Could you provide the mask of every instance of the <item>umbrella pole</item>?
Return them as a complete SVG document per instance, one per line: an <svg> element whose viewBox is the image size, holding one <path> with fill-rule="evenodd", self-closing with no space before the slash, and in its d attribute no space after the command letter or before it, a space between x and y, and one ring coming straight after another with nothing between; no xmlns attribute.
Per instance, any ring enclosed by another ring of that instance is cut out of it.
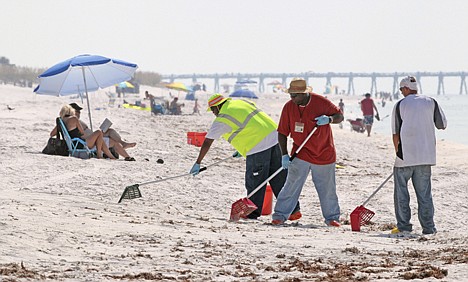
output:
<svg viewBox="0 0 468 282"><path fill-rule="evenodd" d="M85 71L83 65L82 67L82 71L84 83L86 96L88 108L88 113L89 117L90 127L91 131L93 131L92 121L91 117L91 113L89 101L89 97L87 89L87 85L85 75Z"/></svg>

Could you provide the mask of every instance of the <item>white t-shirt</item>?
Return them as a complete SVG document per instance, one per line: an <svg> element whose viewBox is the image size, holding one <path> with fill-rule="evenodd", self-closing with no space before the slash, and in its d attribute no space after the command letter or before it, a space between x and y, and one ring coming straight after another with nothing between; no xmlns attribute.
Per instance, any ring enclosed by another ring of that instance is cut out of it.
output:
<svg viewBox="0 0 468 282"><path fill-rule="evenodd" d="M251 155L265 150L270 148L274 146L278 143L278 135L277 131L273 131L268 135L246 154ZM232 128L227 124L215 121L212 125L205 137L206 138L217 140L224 134L231 132Z"/></svg>
<svg viewBox="0 0 468 282"><path fill-rule="evenodd" d="M392 134L400 134L400 144L395 162L395 167L403 167L419 165L436 165L436 139L434 125L439 129L445 129L447 125L447 120L442 110L434 99L426 96L414 94L410 94L401 100L394 106L392 116ZM399 116L397 108L399 106Z"/></svg>

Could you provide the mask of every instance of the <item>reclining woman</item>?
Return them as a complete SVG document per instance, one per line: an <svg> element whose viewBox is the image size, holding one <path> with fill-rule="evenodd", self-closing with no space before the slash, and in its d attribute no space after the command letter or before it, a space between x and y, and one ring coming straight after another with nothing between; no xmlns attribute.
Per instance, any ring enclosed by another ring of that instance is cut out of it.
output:
<svg viewBox="0 0 468 282"><path fill-rule="evenodd" d="M97 154L97 158L103 158L103 151L110 159L114 160L116 159L110 151L104 140L102 131L98 130L95 131L85 139L81 138L85 133L78 119L75 115L75 110L69 105L64 105L60 111L60 117L64 123L71 138L78 138L82 139L86 141L86 145L90 148L96 146ZM55 127L50 134L52 136L56 135L57 127Z"/></svg>
<svg viewBox="0 0 468 282"><path fill-rule="evenodd" d="M125 161L135 161L134 157L130 157L126 150L128 148L132 148L137 144L134 142L125 142L117 131L110 127L106 132L103 132L104 141L107 136L109 141L108 146L109 148L113 148L117 154L123 156ZM80 119L81 113L82 108L78 104L74 103L69 104L75 111L75 117L77 117L85 133L81 138L85 140L94 132L88 127L88 125Z"/></svg>

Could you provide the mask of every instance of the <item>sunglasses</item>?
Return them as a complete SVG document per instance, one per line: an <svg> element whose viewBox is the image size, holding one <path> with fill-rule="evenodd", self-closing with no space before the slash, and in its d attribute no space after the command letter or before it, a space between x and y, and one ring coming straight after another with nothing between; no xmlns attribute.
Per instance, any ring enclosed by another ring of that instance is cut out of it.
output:
<svg viewBox="0 0 468 282"><path fill-rule="evenodd" d="M302 95L300 94L295 93L291 93L289 94L291 98L296 98L298 95Z"/></svg>

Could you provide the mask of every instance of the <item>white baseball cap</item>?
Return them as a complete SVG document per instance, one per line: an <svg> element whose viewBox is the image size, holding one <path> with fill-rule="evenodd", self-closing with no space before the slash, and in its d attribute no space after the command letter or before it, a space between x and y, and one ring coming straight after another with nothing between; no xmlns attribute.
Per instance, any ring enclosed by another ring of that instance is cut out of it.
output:
<svg viewBox="0 0 468 282"><path fill-rule="evenodd" d="M418 88L417 83L415 77L411 76L406 76L408 77L403 78L400 83L400 88L402 87L406 87L412 90L416 90L417 92Z"/></svg>

